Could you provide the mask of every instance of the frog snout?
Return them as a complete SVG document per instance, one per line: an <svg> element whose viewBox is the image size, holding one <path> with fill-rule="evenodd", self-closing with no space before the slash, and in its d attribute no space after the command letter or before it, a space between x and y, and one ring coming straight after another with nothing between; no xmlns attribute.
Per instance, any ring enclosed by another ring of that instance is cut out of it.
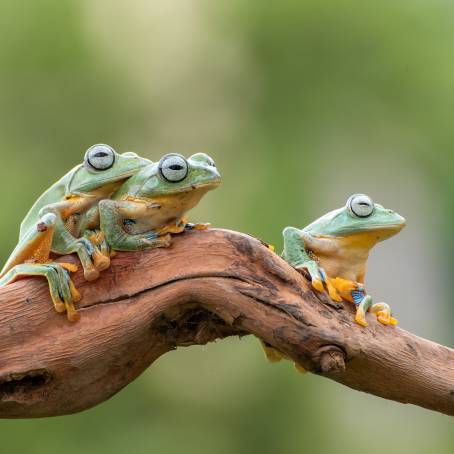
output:
<svg viewBox="0 0 454 454"><path fill-rule="evenodd" d="M403 224L407 223L406 222L405 218L403 217L395 211L391 209L386 209L386 212L390 219L399 225Z"/></svg>
<svg viewBox="0 0 454 454"><path fill-rule="evenodd" d="M393 211L391 211L392 214L394 219L396 219L396 224L401 226L404 227L406 223L406 219L397 213Z"/></svg>
<svg viewBox="0 0 454 454"><path fill-rule="evenodd" d="M221 176L218 170L216 169L218 168L214 168L211 170L213 179L220 182L221 180Z"/></svg>
<svg viewBox="0 0 454 454"><path fill-rule="evenodd" d="M212 184L217 185L221 183L221 177L219 172L216 167L213 166L208 168L204 178L205 182L208 183Z"/></svg>

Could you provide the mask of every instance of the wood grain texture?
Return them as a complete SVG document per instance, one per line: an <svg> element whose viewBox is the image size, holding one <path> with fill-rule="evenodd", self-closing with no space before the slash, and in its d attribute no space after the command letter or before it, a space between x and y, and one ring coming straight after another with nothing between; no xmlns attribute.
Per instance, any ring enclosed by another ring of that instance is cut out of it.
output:
<svg viewBox="0 0 454 454"><path fill-rule="evenodd" d="M308 370L358 390L404 403L410 403L454 416L454 350L423 339L396 327L382 326L369 314L369 328L359 327L353 320L353 306L331 302L326 295L313 292L305 278L259 241L247 235L223 230L189 231L173 237L172 247L133 253L118 253L111 266L97 282L87 283L79 271L73 278L83 297L79 305L81 320L72 324L53 310L45 280L38 278L23 279L0 290L0 418L52 416L78 412L106 400L133 380L161 355L180 346L203 344L226 336L252 334L278 349ZM61 260L77 262L73 256Z"/></svg>

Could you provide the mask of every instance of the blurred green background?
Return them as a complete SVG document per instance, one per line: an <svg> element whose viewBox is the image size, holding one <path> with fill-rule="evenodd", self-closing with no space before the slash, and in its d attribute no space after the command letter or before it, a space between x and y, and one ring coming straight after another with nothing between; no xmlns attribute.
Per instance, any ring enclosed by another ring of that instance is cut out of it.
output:
<svg viewBox="0 0 454 454"><path fill-rule="evenodd" d="M329 210L343 205L352 192L364 192L408 218L408 226L400 235L378 246L369 261L368 288L372 295L391 304L403 328L447 345L453 345L452 322L454 316L452 271L454 204L454 57L454 3L443 0L322 1L312 0L269 2L242 0L214 2L207 0L132 0L125 2L106 0L0 0L0 137L2 209L0 252L4 261L16 243L19 222L40 193L82 159L85 150L94 143L105 142L122 152L130 150L157 161L165 152L208 152L216 161L225 183L205 198L190 218L253 234L281 248L280 232L285 225L303 226ZM340 453L454 453L454 420L438 414L359 393L318 377L296 373L290 363L268 365L255 339L245 338L185 349L166 355L130 386L101 406L74 416L35 420L0 421L0 452L38 453L297 453L301 452Z"/></svg>

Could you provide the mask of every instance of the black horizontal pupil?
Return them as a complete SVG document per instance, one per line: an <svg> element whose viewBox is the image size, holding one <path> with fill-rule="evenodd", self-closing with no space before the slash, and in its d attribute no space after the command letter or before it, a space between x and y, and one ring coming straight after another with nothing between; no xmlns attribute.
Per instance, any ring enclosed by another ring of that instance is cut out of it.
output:
<svg viewBox="0 0 454 454"><path fill-rule="evenodd" d="M368 208L369 204L366 202L360 202L359 205L363 206L367 206Z"/></svg>
<svg viewBox="0 0 454 454"><path fill-rule="evenodd" d="M96 157L100 158L105 157L109 155L105 152L97 152L95 155L95 157Z"/></svg>
<svg viewBox="0 0 454 454"><path fill-rule="evenodd" d="M169 169L174 170L182 170L183 168L182 166L177 164L172 164L174 165L170 165L169 168Z"/></svg>

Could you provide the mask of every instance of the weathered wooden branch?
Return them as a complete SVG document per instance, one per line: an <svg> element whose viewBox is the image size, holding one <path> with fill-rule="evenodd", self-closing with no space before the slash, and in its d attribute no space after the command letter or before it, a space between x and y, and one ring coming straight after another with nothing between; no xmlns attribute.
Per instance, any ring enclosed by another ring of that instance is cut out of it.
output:
<svg viewBox="0 0 454 454"><path fill-rule="evenodd" d="M80 322L71 323L55 312L50 301L46 282L40 278L27 278L0 290L0 416L5 418L61 415L86 409L107 399L129 383L161 355L177 347L206 343L225 336L252 334L278 349L308 370L358 390L404 403L410 403L454 416L454 350L420 338L399 328L379 325L369 313L369 327L363 328L353 323L353 309L350 305L333 303L325 295L313 293L306 279L256 239L243 234L220 230L186 232L174 237L170 248L133 253L119 253L113 260L111 268L96 282L86 283L78 271L74 280L82 295ZM65 261L77 261L72 257L63 257Z"/></svg>

